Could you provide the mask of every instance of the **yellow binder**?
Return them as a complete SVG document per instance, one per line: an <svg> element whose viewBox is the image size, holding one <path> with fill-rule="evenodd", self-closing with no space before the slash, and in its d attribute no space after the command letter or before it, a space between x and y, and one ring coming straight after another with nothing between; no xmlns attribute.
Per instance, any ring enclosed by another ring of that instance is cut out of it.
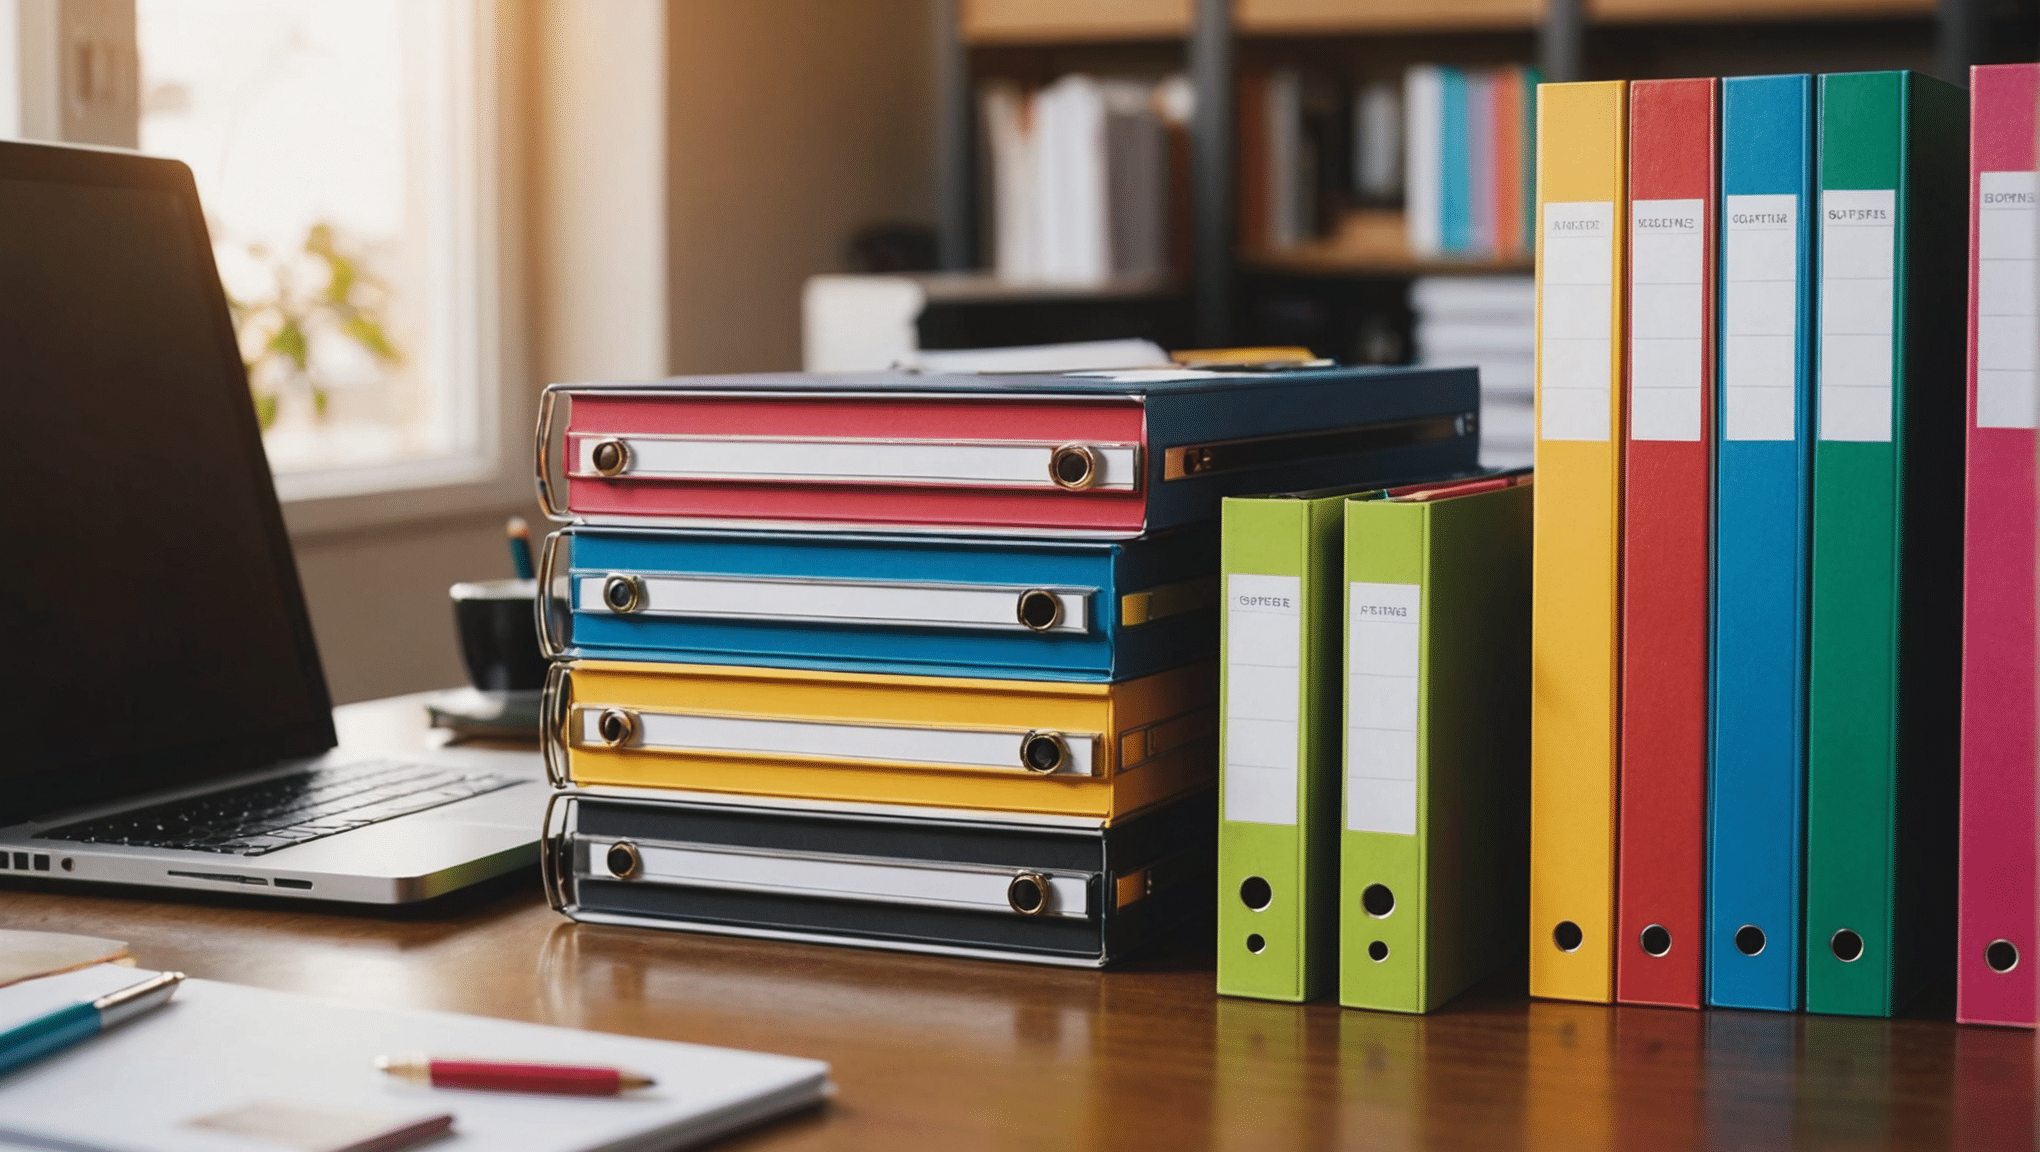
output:
<svg viewBox="0 0 2040 1152"><path fill-rule="evenodd" d="M1606 1002L1612 1001L1616 810L1622 314L1626 156L1626 82L1540 84L1538 101L1537 414L1532 623L1532 750L1530 904L1530 992L1535 996Z"/></svg>
<svg viewBox="0 0 2040 1152"><path fill-rule="evenodd" d="M585 660L557 663L547 686L546 765L556 785L606 785L999 810L1112 819L1215 783L1218 682L1216 663L1206 662L1115 684L840 673L766 668Z"/></svg>

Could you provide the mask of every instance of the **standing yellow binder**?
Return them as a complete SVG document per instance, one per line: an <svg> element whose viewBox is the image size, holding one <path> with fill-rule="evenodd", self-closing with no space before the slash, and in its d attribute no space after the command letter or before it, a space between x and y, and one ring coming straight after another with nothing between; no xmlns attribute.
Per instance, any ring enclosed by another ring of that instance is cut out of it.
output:
<svg viewBox="0 0 2040 1152"><path fill-rule="evenodd" d="M1538 98L1537 413L1532 619L1530 990L1534 996L1604 1002L1612 1001L1616 810L1621 428L1622 282L1626 161L1626 82L1540 84Z"/></svg>

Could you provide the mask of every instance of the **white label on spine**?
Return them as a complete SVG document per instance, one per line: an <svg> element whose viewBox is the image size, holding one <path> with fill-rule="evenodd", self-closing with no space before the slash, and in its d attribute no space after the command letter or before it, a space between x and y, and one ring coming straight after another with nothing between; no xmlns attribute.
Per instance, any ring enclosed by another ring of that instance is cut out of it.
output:
<svg viewBox="0 0 2040 1152"><path fill-rule="evenodd" d="M1349 585L1349 639L1346 696L1346 827L1353 831L1413 834L1417 831L1418 743L1422 590L1420 585L1354 582Z"/></svg>
<svg viewBox="0 0 2040 1152"><path fill-rule="evenodd" d="M1977 383L1976 422L1979 427L2034 428L2040 424L2040 387L2036 387L2036 355L2040 351L2040 306L2036 306L2036 182L2034 171L1979 173L1977 230L1976 361Z"/></svg>
<svg viewBox="0 0 2040 1152"><path fill-rule="evenodd" d="M1894 302L1896 221L1895 190L1823 191L1822 196L1819 385L1818 419L1820 440L1888 443L1892 439Z"/></svg>
<svg viewBox="0 0 2040 1152"><path fill-rule="evenodd" d="M1698 199L1636 200L1632 204L1630 351L1630 429L1633 440L1698 441L1701 435L1704 316L1705 201Z"/></svg>
<svg viewBox="0 0 2040 1152"><path fill-rule="evenodd" d="M1611 433L1614 330L1613 300L1614 204L1610 201L1546 203L1543 216L1544 235L1540 263L1538 418L1540 438L1552 440L1609 441Z"/></svg>
<svg viewBox="0 0 2040 1152"><path fill-rule="evenodd" d="M576 476L596 476L595 449L608 439L621 439L630 451L626 477L771 482L818 482L1055 488L1050 467L1057 445L1027 443L794 439L782 440L728 436L603 436L577 432L573 458ZM1130 444L1089 444L1097 470L1092 489L1131 491L1138 487L1138 446Z"/></svg>
<svg viewBox="0 0 2040 1152"><path fill-rule="evenodd" d="M1300 576L1231 574L1227 577L1226 622L1226 704L1223 772L1225 820L1294 826L1298 821L1298 767L1302 621Z"/></svg>
<svg viewBox="0 0 2040 1152"><path fill-rule="evenodd" d="M1723 438L1746 441L1790 441L1796 436L1797 354L1800 291L1798 197L1793 194L1725 196L1723 238Z"/></svg>
<svg viewBox="0 0 2040 1152"><path fill-rule="evenodd" d="M633 615L723 618L781 621L826 621L902 627L943 627L1005 631L1028 631L1017 615L1022 588L893 584L865 581L839 581L647 574L639 577L643 600ZM1060 619L1045 631L1056 634L1082 634L1089 631L1089 596L1084 592L1044 588L1061 607ZM582 576L577 580L576 609L605 615L604 576Z"/></svg>
<svg viewBox="0 0 2040 1152"><path fill-rule="evenodd" d="M655 751L713 752L885 763L913 763L1027 772L1021 755L1025 734L1016 732L837 723L814 721L644 711L637 713L638 736L632 746ZM1069 751L1066 764L1049 775L1099 776L1095 734L1060 733ZM600 747L600 707L583 707L579 713L579 744Z"/></svg>

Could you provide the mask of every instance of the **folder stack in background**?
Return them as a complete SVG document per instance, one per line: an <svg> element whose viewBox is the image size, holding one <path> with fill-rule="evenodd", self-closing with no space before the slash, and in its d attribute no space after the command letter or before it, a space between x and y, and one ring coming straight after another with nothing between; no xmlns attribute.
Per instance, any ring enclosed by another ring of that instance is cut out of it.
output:
<svg viewBox="0 0 2040 1152"><path fill-rule="evenodd" d="M547 759L556 785L543 858L554 905L578 920L1084 965L1103 965L1210 905L1218 726L1216 512L1226 494L1360 477L1430 476L1472 468L1477 451L1477 391L1471 370L1316 370L1269 374L1152 370L1050 376L895 374L690 378L640 385L557 386L547 392L540 466L549 512L574 522L548 542L541 573L549 588L564 582L570 623L547 689Z"/></svg>

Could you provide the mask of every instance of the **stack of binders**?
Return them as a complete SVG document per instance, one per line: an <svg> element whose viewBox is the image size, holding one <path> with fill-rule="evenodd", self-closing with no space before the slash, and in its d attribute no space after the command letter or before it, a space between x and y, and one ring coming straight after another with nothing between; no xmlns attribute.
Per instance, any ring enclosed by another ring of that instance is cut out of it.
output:
<svg viewBox="0 0 2040 1152"><path fill-rule="evenodd" d="M651 384L556 385L546 392L539 428L539 485L548 513L571 524L547 541L540 577L566 608L541 611L553 665L546 696L546 761L554 788L542 858L551 903L574 920L1085 966L1101 966L1209 906L1216 823L1218 509L1223 496L1370 476L1385 480L1470 470L1478 456L1477 387L1472 370L1307 370L1275 373L1167 370L997 377L898 373L680 378Z"/></svg>

